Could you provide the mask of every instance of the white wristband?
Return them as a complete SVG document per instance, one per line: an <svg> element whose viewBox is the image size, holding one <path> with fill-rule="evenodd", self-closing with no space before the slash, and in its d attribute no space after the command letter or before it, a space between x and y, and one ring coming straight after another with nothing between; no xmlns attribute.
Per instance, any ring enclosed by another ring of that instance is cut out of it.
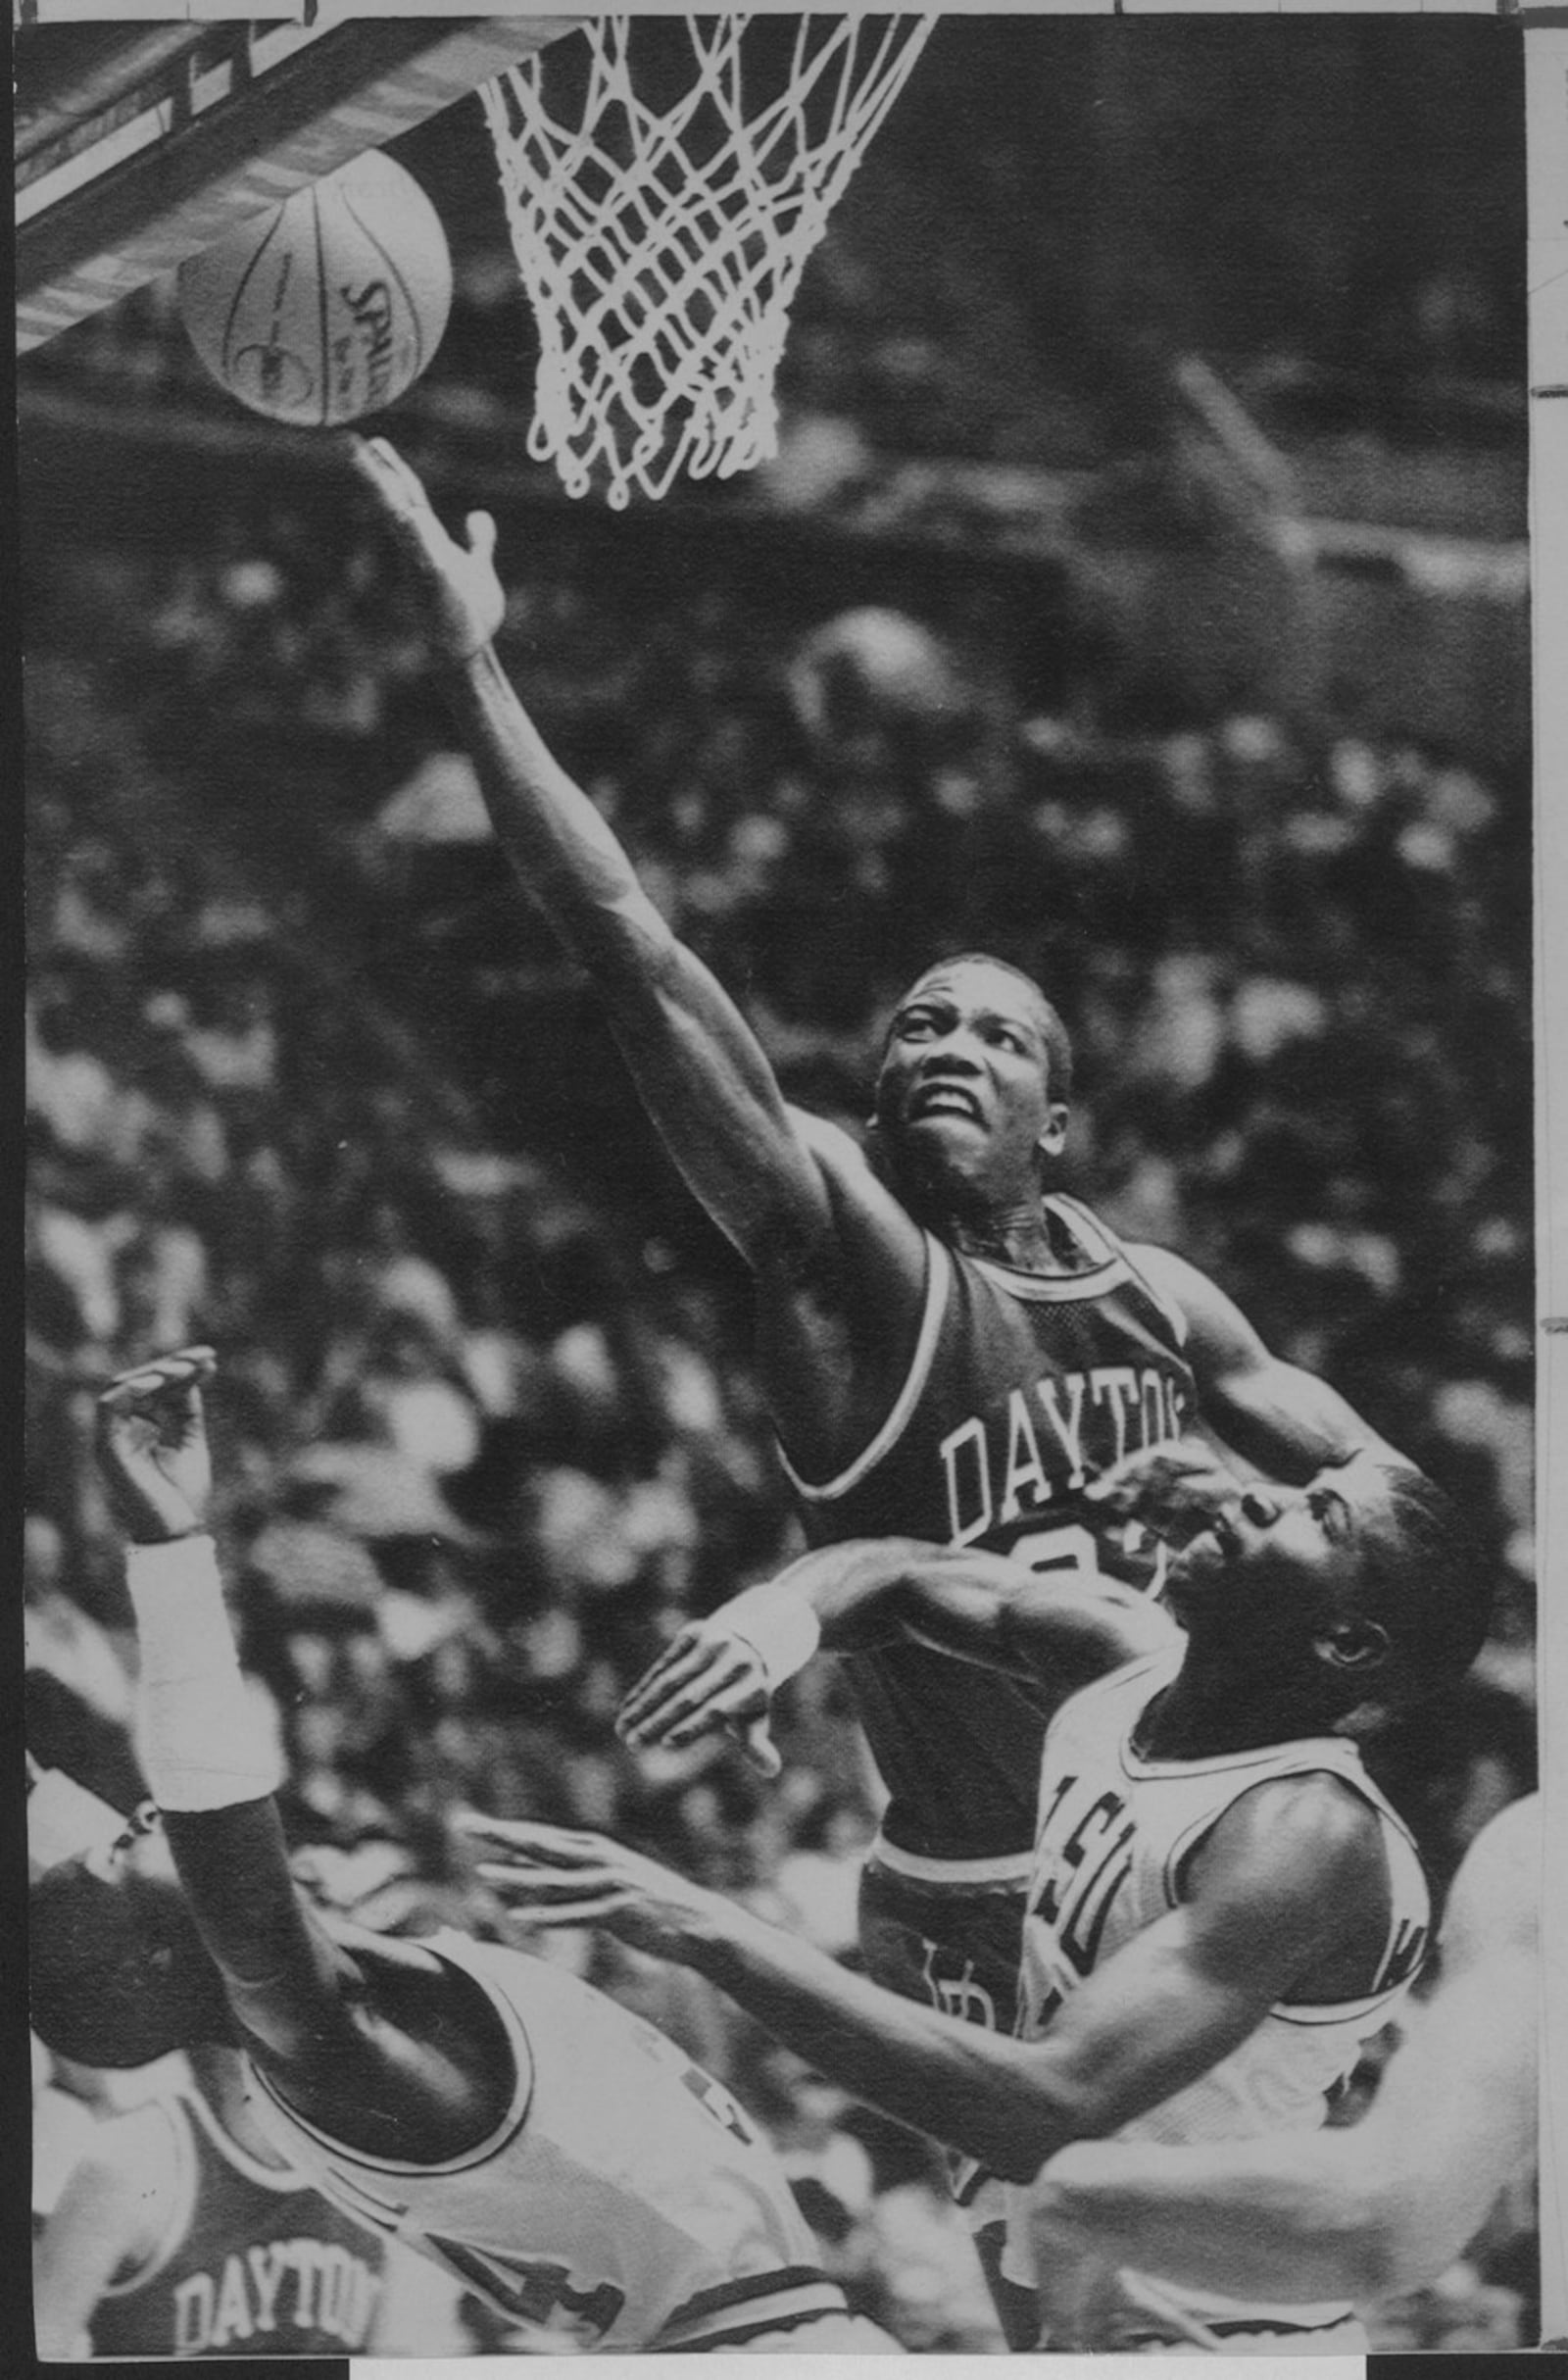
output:
<svg viewBox="0 0 1568 2380"><path fill-rule="evenodd" d="M818 1648L822 1631L817 1614L804 1596L771 1580L748 1590L732 1600L713 1615L753 1647L761 1661L768 1686L773 1689L807 1665Z"/></svg>
<svg viewBox="0 0 1568 2380"><path fill-rule="evenodd" d="M127 1553L127 1585L136 1616L140 1656L137 1695L139 1749L150 1788L161 1809L199 1812L260 1799L275 1790L281 1778L276 1749L263 1711L244 1681L223 1598L213 1538L203 1535L155 1546L132 1546Z"/></svg>

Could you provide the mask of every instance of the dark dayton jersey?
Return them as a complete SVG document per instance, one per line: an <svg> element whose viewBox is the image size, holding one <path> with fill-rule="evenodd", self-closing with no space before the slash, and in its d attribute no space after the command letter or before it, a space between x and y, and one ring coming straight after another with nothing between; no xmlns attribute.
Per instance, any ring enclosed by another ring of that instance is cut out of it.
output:
<svg viewBox="0 0 1568 2380"><path fill-rule="evenodd" d="M196 2094L174 2089L154 2103L174 2131L174 2205L163 2239L150 2256L115 2277L91 2317L90 2338L93 2357L344 2355L363 2347L373 2317L387 2253L382 2242L363 2224L331 2205L295 2169L263 2162L231 2140Z"/></svg>
<svg viewBox="0 0 1568 2380"><path fill-rule="evenodd" d="M967 1257L928 1234L924 1322L906 1381L880 1430L837 1479L812 1486L786 1464L812 1544L902 1535L1007 1554L1034 1567L1102 1575L1153 1589L1161 1561L1138 1526L1108 1520L1083 1499L1084 1487L1128 1453L1181 1436L1196 1416L1195 1381L1183 1355L1184 1318L1139 1272L1120 1243L1078 1201L1052 1196L1044 1207L1062 1270L1041 1275ZM844 1669L878 1767L892 1798L882 1825L884 1845L918 1859L970 1862L1028 1854L1045 1725L1061 1697L1049 1686L1018 1683L912 1644L848 1658Z"/></svg>

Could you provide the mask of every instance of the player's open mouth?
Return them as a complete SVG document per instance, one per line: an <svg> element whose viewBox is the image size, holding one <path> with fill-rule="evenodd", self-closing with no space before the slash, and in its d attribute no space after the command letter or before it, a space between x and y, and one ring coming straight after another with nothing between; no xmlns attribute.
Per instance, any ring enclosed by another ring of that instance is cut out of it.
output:
<svg viewBox="0 0 1568 2380"><path fill-rule="evenodd" d="M1221 1512L1213 1514L1204 1525L1176 1549L1173 1558L1171 1575L1179 1583L1195 1576L1199 1578L1215 1576L1235 1559L1240 1550L1241 1538L1230 1515Z"/></svg>
<svg viewBox="0 0 1568 2380"><path fill-rule="evenodd" d="M949 1082L938 1082L921 1086L912 1093L907 1104L906 1114L910 1120L918 1120L933 1115L956 1115L977 1123L983 1120L980 1104L976 1096L964 1087Z"/></svg>
<svg viewBox="0 0 1568 2380"><path fill-rule="evenodd" d="M1214 1514L1209 1525L1209 1530L1222 1556L1228 1560L1240 1552L1242 1540L1233 1515L1229 1511L1221 1510Z"/></svg>

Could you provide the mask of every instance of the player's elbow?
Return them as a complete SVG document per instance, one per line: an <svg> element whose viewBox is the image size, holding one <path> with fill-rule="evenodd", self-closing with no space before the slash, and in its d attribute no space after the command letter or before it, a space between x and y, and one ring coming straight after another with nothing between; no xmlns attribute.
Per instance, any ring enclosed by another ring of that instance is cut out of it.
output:
<svg viewBox="0 0 1568 2380"><path fill-rule="evenodd" d="M1022 2185L1034 2184L1048 2160L1069 2144L1102 2135L1114 2128L1116 2113L1092 2085L1075 2085L1045 2073L1022 2077L1022 2086L1008 2094L1008 2105L999 2112L997 2149L986 2158L990 2168L1002 2180Z"/></svg>

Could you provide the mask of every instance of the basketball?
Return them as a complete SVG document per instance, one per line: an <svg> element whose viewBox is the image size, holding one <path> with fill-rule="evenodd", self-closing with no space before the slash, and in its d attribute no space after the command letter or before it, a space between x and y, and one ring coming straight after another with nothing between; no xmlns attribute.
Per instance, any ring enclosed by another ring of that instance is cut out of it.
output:
<svg viewBox="0 0 1568 2380"><path fill-rule="evenodd" d="M443 335L453 291L450 256L439 215L417 182L391 159L371 150L260 216L178 269L178 303L192 344L211 375L242 404L270 419L301 426L334 427L379 412L402 394L428 366Z"/></svg>

